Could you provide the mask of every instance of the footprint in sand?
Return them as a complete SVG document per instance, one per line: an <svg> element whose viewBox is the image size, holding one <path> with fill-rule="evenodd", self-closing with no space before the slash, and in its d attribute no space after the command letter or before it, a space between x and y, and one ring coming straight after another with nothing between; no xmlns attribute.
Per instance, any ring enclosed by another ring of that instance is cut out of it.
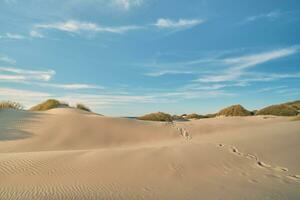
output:
<svg viewBox="0 0 300 200"><path fill-rule="evenodd" d="M181 128L178 127L177 130L181 133L179 134L187 140L191 140L191 136L189 135L188 131L185 130L187 129Z"/></svg>
<svg viewBox="0 0 300 200"><path fill-rule="evenodd" d="M261 161L258 161L257 164L259 167L266 168L270 169L271 167L271 165L269 165Z"/></svg>
<svg viewBox="0 0 300 200"><path fill-rule="evenodd" d="M256 156L252 154L240 152L235 146L229 146L229 151L235 155L249 159L255 161L257 166L260 168L261 168L274 171L274 172L278 172L285 173L289 171L288 168L284 167L277 166L273 166L262 161ZM300 175L294 175L288 174L290 175L285 175L285 177L298 182L300 181ZM266 177L282 179L282 177L281 175L273 174L267 174L265 175ZM225 145L221 143L216 146L220 147L224 147Z"/></svg>
<svg viewBox="0 0 300 200"><path fill-rule="evenodd" d="M300 181L300 175L287 175L288 178L298 182Z"/></svg>

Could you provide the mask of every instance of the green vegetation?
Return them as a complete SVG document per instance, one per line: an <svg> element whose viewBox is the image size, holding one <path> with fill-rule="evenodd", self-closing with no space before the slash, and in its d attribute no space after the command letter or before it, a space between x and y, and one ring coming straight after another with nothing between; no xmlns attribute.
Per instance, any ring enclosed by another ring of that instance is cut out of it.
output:
<svg viewBox="0 0 300 200"><path fill-rule="evenodd" d="M76 108L84 111L91 112L90 108L89 108L83 104L78 104L77 103Z"/></svg>
<svg viewBox="0 0 300 200"><path fill-rule="evenodd" d="M184 117L177 115L173 115L172 118L172 120L177 121L187 121Z"/></svg>
<svg viewBox="0 0 300 200"><path fill-rule="evenodd" d="M297 110L300 110L300 101L295 101L286 103L284 104L292 107Z"/></svg>
<svg viewBox="0 0 300 200"><path fill-rule="evenodd" d="M184 118L189 119L198 119L209 118L207 116L201 115L194 113L192 114L185 115L187 116Z"/></svg>
<svg viewBox="0 0 300 200"><path fill-rule="evenodd" d="M0 110L3 109L9 109L22 110L23 108L23 107L20 103L9 101L4 101L0 102Z"/></svg>
<svg viewBox="0 0 300 200"><path fill-rule="evenodd" d="M31 108L30 107L30 111L44 111L56 108L63 107L68 107L70 106L66 103L64 103L54 99L50 99L46 101Z"/></svg>
<svg viewBox="0 0 300 200"><path fill-rule="evenodd" d="M257 110L252 110L254 111L250 111L252 115L257 115L255 114L259 111Z"/></svg>
<svg viewBox="0 0 300 200"><path fill-rule="evenodd" d="M298 115L298 110L295 106L294 104L287 103L285 104L275 105L269 106L260 110L255 114L258 115L266 115L283 116L294 116Z"/></svg>
<svg viewBox="0 0 300 200"><path fill-rule="evenodd" d="M215 114L207 114L203 116L206 118L213 118L217 116L216 112Z"/></svg>
<svg viewBox="0 0 300 200"><path fill-rule="evenodd" d="M158 113L153 113L142 116L137 118L137 119L141 120L154 121L161 121L172 122L173 120L172 116L169 114L161 112L156 112Z"/></svg>
<svg viewBox="0 0 300 200"><path fill-rule="evenodd" d="M224 109L223 109L217 113L217 116L250 116L253 114L250 111L246 110L243 106L239 105L235 105L228 107Z"/></svg>

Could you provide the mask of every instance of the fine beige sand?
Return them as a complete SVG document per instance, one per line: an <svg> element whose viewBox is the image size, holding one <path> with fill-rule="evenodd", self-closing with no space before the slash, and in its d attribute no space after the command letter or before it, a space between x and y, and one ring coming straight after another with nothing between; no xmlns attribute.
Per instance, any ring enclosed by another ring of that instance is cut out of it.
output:
<svg viewBox="0 0 300 200"><path fill-rule="evenodd" d="M33 112L6 110L0 110L0 199L6 200L13 199L28 200L39 199L93 199L98 200L105 199L122 199L126 200L143 199L185 199L196 200L200 199L233 200L249 199L254 200L264 199L293 200L300 200L300 121L293 121L288 117L262 117L264 116L218 118L169 123L139 121L134 119L112 118L102 116L73 109L61 108L43 112Z"/></svg>

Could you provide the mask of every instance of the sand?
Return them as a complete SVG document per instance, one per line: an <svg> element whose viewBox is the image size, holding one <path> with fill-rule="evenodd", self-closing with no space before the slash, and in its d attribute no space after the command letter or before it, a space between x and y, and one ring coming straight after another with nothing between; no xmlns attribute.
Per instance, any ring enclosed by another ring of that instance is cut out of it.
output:
<svg viewBox="0 0 300 200"><path fill-rule="evenodd" d="M265 117L261 116L247 117L237 117L205 119L174 123L148 122L131 119L106 117L73 109L61 108L43 112L35 112L4 110L0 111L0 199L20 199L24 200L41 199L176 199L228 199L232 200L249 199L275 199L300 200L300 121L293 121L288 117Z"/></svg>

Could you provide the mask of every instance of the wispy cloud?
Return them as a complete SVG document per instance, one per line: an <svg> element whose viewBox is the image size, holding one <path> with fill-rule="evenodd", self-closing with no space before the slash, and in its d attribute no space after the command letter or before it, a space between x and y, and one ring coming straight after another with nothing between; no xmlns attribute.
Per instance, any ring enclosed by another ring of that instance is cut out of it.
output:
<svg viewBox="0 0 300 200"><path fill-rule="evenodd" d="M44 100L51 97L50 93L49 95L48 93L35 91L22 89L6 88L0 88L0 98L4 100L7 100L19 102L23 104L27 107L30 107L34 105L35 104L39 103Z"/></svg>
<svg viewBox="0 0 300 200"><path fill-rule="evenodd" d="M254 15L246 18L243 22L244 23L252 22L263 19L272 20L274 20L278 18L282 15L282 12L278 11L272 11L270 12L257 15Z"/></svg>
<svg viewBox="0 0 300 200"><path fill-rule="evenodd" d="M287 88L287 86L278 86L274 87L268 87L262 88L256 91L257 92L261 93L265 93L274 91L278 91L284 88Z"/></svg>
<svg viewBox="0 0 300 200"><path fill-rule="evenodd" d="M35 38L44 38L44 35L36 30L32 30L28 32L30 33L28 34L11 33L9 33L9 32L2 35L0 35L0 39L4 39L14 41L27 40Z"/></svg>
<svg viewBox="0 0 300 200"><path fill-rule="evenodd" d="M34 38L44 38L44 35L41 33L35 30L31 30L29 33L30 36Z"/></svg>
<svg viewBox="0 0 300 200"><path fill-rule="evenodd" d="M62 94L60 95L58 94L41 92L37 91L21 89L7 88L0 88L0 98L15 101L21 102L23 104L27 107L29 107L44 100L48 98L53 98L70 103L71 105L75 105L77 103L83 103L89 105L91 108L96 109L113 106L130 104L143 103L152 103L157 101L156 97L149 95L140 95L108 94L103 95L97 94L76 93Z"/></svg>
<svg viewBox="0 0 300 200"><path fill-rule="evenodd" d="M84 4L91 4L94 6L100 6L111 7L122 10L127 11L131 10L133 8L141 6L144 2L146 0L64 0L66 1L62 2L59 3L64 3L64 2L69 3L67 5L73 4L80 6L81 6ZM3 0L5 4L6 3L9 4L13 4L17 3L18 0Z"/></svg>
<svg viewBox="0 0 300 200"><path fill-rule="evenodd" d="M122 105L135 103L152 103L156 101L154 96L150 95L130 95L112 94L102 95L94 94L72 93L74 94L69 94L62 96L58 96L58 98L69 103L74 104L77 102L86 103L86 104L92 106L90 107L100 108L104 106L106 107L115 105Z"/></svg>
<svg viewBox="0 0 300 200"><path fill-rule="evenodd" d="M279 73L281 74L275 73L246 73L246 77L239 81L248 82L265 82L274 81L282 79L295 79L300 78L300 73Z"/></svg>
<svg viewBox="0 0 300 200"><path fill-rule="evenodd" d="M11 33L7 32L9 33L5 33L4 35L0 35L0 39L17 40L22 40L27 39L27 37L23 35L19 34Z"/></svg>
<svg viewBox="0 0 300 200"><path fill-rule="evenodd" d="M162 29L182 29L191 28L203 23L204 23L204 20L200 19L180 19L177 21L176 21L169 19L165 18L161 18L157 20L157 21L154 25L159 28Z"/></svg>
<svg viewBox="0 0 300 200"><path fill-rule="evenodd" d="M292 47L285 48L267 52L265 52L257 54L249 55L238 57L223 59L222 61L225 66L230 66L225 71L210 75L201 77L196 81L203 82L219 82L232 81L237 79L243 75L245 74L245 70L252 67L274 60L292 55L297 53L300 47L296 46L292 46Z"/></svg>
<svg viewBox="0 0 300 200"><path fill-rule="evenodd" d="M5 97L27 97L25 98L30 97L30 98L39 97L49 97L50 95L50 94L42 92L33 91L29 90L20 89L4 88L0 88L0 96Z"/></svg>
<svg viewBox="0 0 300 200"><path fill-rule="evenodd" d="M171 75L186 74L193 74L193 72L191 71L173 70L160 70L162 71L157 71L153 72L145 73L146 76L155 77L157 77L167 75Z"/></svg>
<svg viewBox="0 0 300 200"><path fill-rule="evenodd" d="M96 85L84 84L64 84L48 83L36 83L37 85L47 87L51 87L63 89L69 90L73 90L90 89L104 89L105 87L100 86Z"/></svg>
<svg viewBox="0 0 300 200"><path fill-rule="evenodd" d="M55 71L51 70L39 71L41 70L26 70L18 68L6 67L1 67L0 65L0 74L2 77L0 80L1 81L15 80L16 81L28 81L32 80L43 81L48 81L55 75Z"/></svg>
<svg viewBox="0 0 300 200"><path fill-rule="evenodd" d="M1 55L0 53L0 61L3 62L10 64L13 64L11 65L16 64L16 60L13 59L5 55Z"/></svg>
<svg viewBox="0 0 300 200"><path fill-rule="evenodd" d="M40 29L52 29L61 31L66 32L74 33L87 32L92 32L96 33L99 32L106 33L104 32L111 33L115 33L119 34L134 30L141 29L142 27L134 25L122 26L113 27L105 26L101 26L95 23L87 22L82 22L73 20L69 20L69 21L53 23L45 24L36 24L33 28Z"/></svg>
<svg viewBox="0 0 300 200"><path fill-rule="evenodd" d="M116 6L121 8L125 10L130 10L131 8L141 6L143 2L143 0L113 0L112 3L112 4L116 5Z"/></svg>
<svg viewBox="0 0 300 200"><path fill-rule="evenodd" d="M141 25L135 25L113 26L106 26L91 22L80 21L74 20L70 20L59 22L49 23L45 23L37 24L33 25L33 29L29 32L29 36L35 38L43 38L44 36L41 30L56 30L64 32L80 34L83 33L107 33L122 34L131 31L143 29L148 29L154 26L160 29L167 29L175 31L181 30L194 27L205 22L201 19L181 19L177 21L174 21L170 19L160 18L157 22L153 24ZM130 5L134 2L141 2L137 1L119 0L121 1L115 1L119 4Z"/></svg>
<svg viewBox="0 0 300 200"><path fill-rule="evenodd" d="M168 98L171 100L175 98L177 101L189 99L207 99L219 97L230 97L235 96L235 94L227 92L223 90L192 90L186 89L188 90L180 90L172 92L168 92L161 94L160 93L161 97Z"/></svg>

